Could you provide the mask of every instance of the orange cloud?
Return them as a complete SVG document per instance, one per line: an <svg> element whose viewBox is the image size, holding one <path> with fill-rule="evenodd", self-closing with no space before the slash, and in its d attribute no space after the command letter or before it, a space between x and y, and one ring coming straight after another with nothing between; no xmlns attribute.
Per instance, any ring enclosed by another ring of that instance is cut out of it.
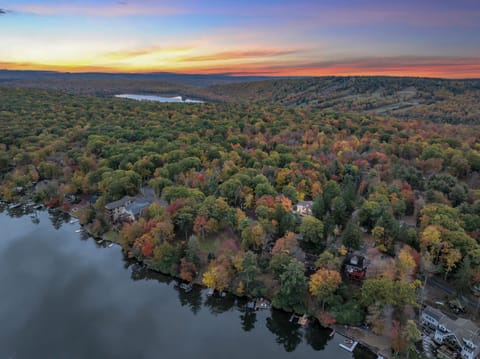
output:
<svg viewBox="0 0 480 359"><path fill-rule="evenodd" d="M229 60L243 59L265 57L275 57L293 54L298 51L292 50L250 50L248 51L228 51L215 53L211 54L194 56L188 57L183 58L184 61L191 62L220 61Z"/></svg>
<svg viewBox="0 0 480 359"><path fill-rule="evenodd" d="M90 66L86 65L56 65L28 62L17 63L11 62L0 62L0 68L16 70L50 70L74 72L86 72L91 71L116 73L121 72L132 72L143 73L167 71L182 73L213 74L230 74L236 76L249 75L284 76L341 76L358 75L365 76L369 75L434 77L443 78L480 78L480 62L477 58L461 57L390 57L386 58L368 58L299 64L287 62L271 62L254 61L242 64L234 63L221 63L216 66L208 62L201 66L194 66L187 63L169 63L165 66L156 66L152 65L136 67L113 65ZM218 58L212 53L212 58Z"/></svg>
<svg viewBox="0 0 480 359"><path fill-rule="evenodd" d="M191 51L194 48L185 46L186 47L156 47L140 49L120 51L106 53L102 57L113 60L129 60L133 59L137 57L146 56L152 56L171 53L178 53Z"/></svg>

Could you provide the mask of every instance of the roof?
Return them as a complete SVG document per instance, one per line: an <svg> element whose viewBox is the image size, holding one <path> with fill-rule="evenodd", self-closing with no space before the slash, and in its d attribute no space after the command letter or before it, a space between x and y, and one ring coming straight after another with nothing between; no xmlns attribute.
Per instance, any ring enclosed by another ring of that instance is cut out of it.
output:
<svg viewBox="0 0 480 359"><path fill-rule="evenodd" d="M346 264L356 268L365 269L367 268L367 261L364 257L360 255L354 254L348 259Z"/></svg>
<svg viewBox="0 0 480 359"><path fill-rule="evenodd" d="M444 315L441 311L435 308L428 306L422 311L422 314L425 314L433 318L438 321L440 321L440 320Z"/></svg>
<svg viewBox="0 0 480 359"><path fill-rule="evenodd" d="M297 204L297 206L306 207L312 207L313 203L313 201L299 201Z"/></svg>
<svg viewBox="0 0 480 359"><path fill-rule="evenodd" d="M105 207L108 210L110 210L124 206L133 200L133 197L128 196L124 196L122 199L106 204Z"/></svg>
<svg viewBox="0 0 480 359"><path fill-rule="evenodd" d="M156 200L156 198L153 189L150 187L144 187L140 189L140 193L134 197L129 196L125 196L119 200L106 204L105 207L107 210L111 210L117 208L125 206L127 210L131 211L135 215L140 213L145 207L149 205ZM163 205L163 204L160 200L160 204Z"/></svg>
<svg viewBox="0 0 480 359"><path fill-rule="evenodd" d="M468 340L472 342L479 347L480 344L480 329L471 321L467 319L461 318L456 319L455 321L445 315L439 320L439 324L443 325L457 337L457 340Z"/></svg>
<svg viewBox="0 0 480 359"><path fill-rule="evenodd" d="M145 208L150 205L150 202L146 201L139 201L137 200L126 206L126 210L127 210L136 216L140 214L144 208Z"/></svg>

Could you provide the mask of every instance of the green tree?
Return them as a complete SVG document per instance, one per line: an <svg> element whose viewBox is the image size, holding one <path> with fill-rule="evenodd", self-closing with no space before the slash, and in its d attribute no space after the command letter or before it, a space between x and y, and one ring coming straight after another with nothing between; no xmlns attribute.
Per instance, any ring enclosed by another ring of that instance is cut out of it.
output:
<svg viewBox="0 0 480 359"><path fill-rule="evenodd" d="M305 292L307 288L307 280L304 274L304 264L293 258L287 265L280 277L281 287L276 293L273 300L274 306L287 310L302 311L305 303Z"/></svg>
<svg viewBox="0 0 480 359"><path fill-rule="evenodd" d="M240 277L244 284L244 290L245 294L255 296L260 288L260 282L258 278L260 274L260 270L258 266L257 256L253 252L249 251L245 255L242 262L242 270L240 273Z"/></svg>
<svg viewBox="0 0 480 359"><path fill-rule="evenodd" d="M357 223L353 221L350 221L347 225L347 226L342 236L342 244L349 249L356 250L360 248L362 243L361 232L359 227Z"/></svg>
<svg viewBox="0 0 480 359"><path fill-rule="evenodd" d="M402 333L405 338L407 345L407 359L410 357L410 354L415 352L416 344L417 342L421 340L422 337L421 332L418 328L416 324L413 320L407 320L407 322L404 328L403 329L403 333Z"/></svg>
<svg viewBox="0 0 480 359"><path fill-rule="evenodd" d="M305 216L302 220L300 227L300 232L302 235L304 240L317 246L321 245L323 241L323 233L324 229L323 224L320 220L312 216Z"/></svg>

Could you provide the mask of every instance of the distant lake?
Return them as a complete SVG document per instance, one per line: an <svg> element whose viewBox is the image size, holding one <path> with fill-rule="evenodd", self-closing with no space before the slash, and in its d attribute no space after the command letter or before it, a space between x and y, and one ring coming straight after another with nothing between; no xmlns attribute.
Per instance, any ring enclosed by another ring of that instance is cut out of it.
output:
<svg viewBox="0 0 480 359"><path fill-rule="evenodd" d="M153 95L148 95L128 94L118 94L120 95L115 95L115 97L120 98L124 98L131 99L139 101L149 101L167 103L204 103L204 101L198 100L187 99L183 99L181 96L169 97L165 97Z"/></svg>
<svg viewBox="0 0 480 359"><path fill-rule="evenodd" d="M226 358L231 359L259 358L294 359L314 358L321 359L360 359L372 358L371 354L357 347L353 354L339 348L344 339L337 335L330 337L330 330L323 329L316 323L305 329L289 321L290 314L282 311L268 310L253 312L245 310L246 300L229 295L223 297L206 295L206 290L197 286L189 293L179 288L177 280L146 269L136 262L126 259L119 246L99 244L82 231L78 223L71 223L70 218L57 211L44 211L8 209L0 204L0 286L1 290L0 311L0 359L46 358L91 359L102 358L129 359L133 358L204 359Z"/></svg>

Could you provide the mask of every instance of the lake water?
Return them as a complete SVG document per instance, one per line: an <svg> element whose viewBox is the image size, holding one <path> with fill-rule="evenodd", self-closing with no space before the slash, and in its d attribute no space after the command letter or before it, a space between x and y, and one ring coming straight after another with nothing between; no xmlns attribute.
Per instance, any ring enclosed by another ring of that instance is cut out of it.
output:
<svg viewBox="0 0 480 359"><path fill-rule="evenodd" d="M332 338L328 336L329 331L314 325L305 330L289 322L290 314L279 311L244 312L245 302L232 296L224 298L207 297L205 290L198 287L186 294L172 278L148 271L138 264L126 259L118 246L101 246L79 230L80 225L67 223L69 219L57 212L34 211L27 215L3 208L0 212L0 358L83 358L165 358L169 359L180 358L277 358L368 358L368 354L356 350L353 355L340 348L341 339L337 334Z"/></svg>
<svg viewBox="0 0 480 359"><path fill-rule="evenodd" d="M168 103L203 103L203 101L198 100L186 99L184 100L181 96L169 97L164 97L153 95L148 95L128 94L120 94L114 96L118 98L123 98L132 99L140 101L148 101Z"/></svg>

